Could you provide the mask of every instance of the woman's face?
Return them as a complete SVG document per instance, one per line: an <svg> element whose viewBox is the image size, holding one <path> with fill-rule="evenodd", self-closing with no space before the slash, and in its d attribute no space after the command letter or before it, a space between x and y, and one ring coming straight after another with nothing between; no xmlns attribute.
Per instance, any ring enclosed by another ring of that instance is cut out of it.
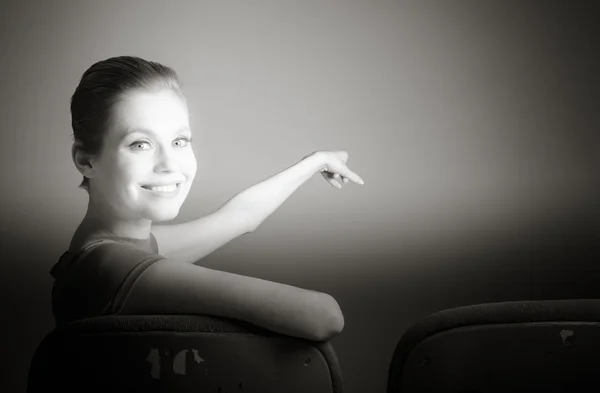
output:
<svg viewBox="0 0 600 393"><path fill-rule="evenodd" d="M110 209L110 215L116 215L120 220L134 221L138 220L165 221L175 218L188 194L197 170L197 164L190 141L192 135L190 127L187 105L177 94L169 89L154 92L136 91L127 92L126 98L116 104L113 110L112 126L105 135L104 146L101 156L94 160L95 171L90 190L105 208ZM177 186L174 192L151 189L151 186Z"/></svg>

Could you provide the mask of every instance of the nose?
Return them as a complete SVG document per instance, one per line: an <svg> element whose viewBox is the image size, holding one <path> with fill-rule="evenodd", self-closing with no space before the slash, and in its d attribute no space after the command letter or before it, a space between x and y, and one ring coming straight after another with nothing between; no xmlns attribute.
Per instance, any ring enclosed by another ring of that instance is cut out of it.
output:
<svg viewBox="0 0 600 393"><path fill-rule="evenodd" d="M177 169L177 163L176 158L174 152L167 148L163 148L158 150L159 151L155 167L155 172L175 172Z"/></svg>

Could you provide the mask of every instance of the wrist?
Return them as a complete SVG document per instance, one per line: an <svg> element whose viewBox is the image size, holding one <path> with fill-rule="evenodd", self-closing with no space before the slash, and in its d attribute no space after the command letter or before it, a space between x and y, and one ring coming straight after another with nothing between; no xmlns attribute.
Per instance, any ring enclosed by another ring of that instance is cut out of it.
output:
<svg viewBox="0 0 600 393"><path fill-rule="evenodd" d="M302 161L305 161L311 169L313 173L319 172L328 167L327 166L326 161L324 156L321 152L317 151L310 154L304 157Z"/></svg>

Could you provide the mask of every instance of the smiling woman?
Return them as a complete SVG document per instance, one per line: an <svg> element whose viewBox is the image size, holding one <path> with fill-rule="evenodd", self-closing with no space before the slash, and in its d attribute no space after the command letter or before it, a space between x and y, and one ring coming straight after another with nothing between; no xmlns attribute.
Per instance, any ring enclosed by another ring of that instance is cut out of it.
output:
<svg viewBox="0 0 600 393"><path fill-rule="evenodd" d="M101 61L91 66L83 75L71 100L72 127L75 132L71 158L84 179L80 185L89 195L87 212L73 236L69 248L51 270L55 280L52 295L53 310L57 326L79 318L110 314L207 314L243 320L285 334L316 340L326 340L343 330L343 316L336 300L327 294L254 278L209 269L193 264L204 256L239 236L254 231L290 194L315 173L319 172L337 189L350 180L362 185L362 180L345 166L347 152L314 152L289 168L235 196L212 214L179 225L158 225L154 223L175 219L190 190L197 168L186 100L175 71L163 65L136 57L122 56Z"/></svg>

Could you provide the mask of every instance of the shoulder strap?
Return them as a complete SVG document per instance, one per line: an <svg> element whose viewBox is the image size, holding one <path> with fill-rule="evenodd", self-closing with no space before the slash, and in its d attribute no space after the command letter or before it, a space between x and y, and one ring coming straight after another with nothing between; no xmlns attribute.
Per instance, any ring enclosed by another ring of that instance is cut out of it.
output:
<svg viewBox="0 0 600 393"><path fill-rule="evenodd" d="M80 257L83 254L89 251L93 248L98 245L105 242L114 242L113 240L105 239L101 239L99 240L93 241L87 244L78 251L72 259L73 261Z"/></svg>
<svg viewBox="0 0 600 393"><path fill-rule="evenodd" d="M58 276L62 274L63 271L74 264L85 253L90 251L97 246L103 243L110 242L116 242L108 239L100 239L86 244L80 249L70 258L67 258L69 251L63 253L56 264L51 268L50 273L53 277L58 278Z"/></svg>

